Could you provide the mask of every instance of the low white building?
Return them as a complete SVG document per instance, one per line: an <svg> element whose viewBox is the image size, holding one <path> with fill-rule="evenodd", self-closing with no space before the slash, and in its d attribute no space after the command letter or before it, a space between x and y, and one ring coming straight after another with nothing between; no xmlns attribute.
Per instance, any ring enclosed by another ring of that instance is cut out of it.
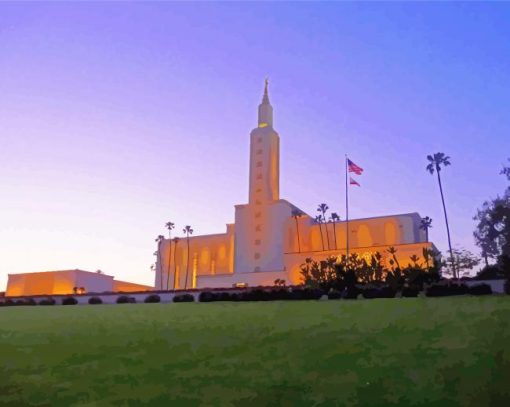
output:
<svg viewBox="0 0 510 407"><path fill-rule="evenodd" d="M112 276L97 272L91 272L77 269L71 270L49 271L13 274L9 274L5 296L9 297L24 296L72 294L77 292L82 293L123 292L129 292L153 290L153 287L116 280Z"/></svg>

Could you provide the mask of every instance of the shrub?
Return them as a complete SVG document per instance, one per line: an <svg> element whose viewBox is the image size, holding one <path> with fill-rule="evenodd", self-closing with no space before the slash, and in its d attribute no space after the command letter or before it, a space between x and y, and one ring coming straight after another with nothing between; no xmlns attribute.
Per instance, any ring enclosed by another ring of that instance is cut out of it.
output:
<svg viewBox="0 0 510 407"><path fill-rule="evenodd" d="M468 291L470 295L491 295L492 293L492 289L490 285L486 284L477 284L468 288Z"/></svg>
<svg viewBox="0 0 510 407"><path fill-rule="evenodd" d="M221 292L218 297L218 301L232 301L232 298L230 293L228 292Z"/></svg>
<svg viewBox="0 0 510 407"><path fill-rule="evenodd" d="M175 295L173 299L173 302L194 302L194 296L190 294L178 294L180 295Z"/></svg>
<svg viewBox="0 0 510 407"><path fill-rule="evenodd" d="M144 303L159 303L161 300L160 296L156 294L151 294L145 298Z"/></svg>
<svg viewBox="0 0 510 407"><path fill-rule="evenodd" d="M11 304L9 305L22 306L30 306L37 305L37 304L34 299L30 298L28 299L19 299L15 301Z"/></svg>
<svg viewBox="0 0 510 407"><path fill-rule="evenodd" d="M267 301L270 299L270 295L268 292L261 289L256 289L245 293L247 294L245 297L247 301Z"/></svg>
<svg viewBox="0 0 510 407"><path fill-rule="evenodd" d="M199 296L199 302L211 302L216 301L216 294L212 292L206 291L202 292L201 292Z"/></svg>
<svg viewBox="0 0 510 407"><path fill-rule="evenodd" d="M481 270L480 270L474 278L474 280L491 280L500 279L504 278L504 272L496 265L488 265L490 266L486 266Z"/></svg>
<svg viewBox="0 0 510 407"><path fill-rule="evenodd" d="M394 298L396 293L395 290L390 287L386 286L378 288L367 288L362 291L362 293L363 297L367 299L382 298Z"/></svg>
<svg viewBox="0 0 510 407"><path fill-rule="evenodd" d="M119 304L136 303L136 299L133 297L129 297L124 295L117 297L116 303Z"/></svg>
<svg viewBox="0 0 510 407"><path fill-rule="evenodd" d="M48 298L40 300L39 305L48 306L55 305L56 303L56 301L52 298Z"/></svg>
<svg viewBox="0 0 510 407"><path fill-rule="evenodd" d="M14 306L15 304L13 300L9 299L7 299L4 304L6 306Z"/></svg>
<svg viewBox="0 0 510 407"><path fill-rule="evenodd" d="M356 287L347 287L342 293L342 298L345 299L357 299L358 296L361 292L361 290Z"/></svg>
<svg viewBox="0 0 510 407"><path fill-rule="evenodd" d="M79 302L73 297L67 297L62 300L62 305L75 305Z"/></svg>
<svg viewBox="0 0 510 407"><path fill-rule="evenodd" d="M452 295L464 295L468 293L468 287L464 284L452 284L444 285L440 284L430 285L426 291L426 296L429 297L454 296Z"/></svg>
<svg viewBox="0 0 510 407"><path fill-rule="evenodd" d="M417 297L420 291L417 287L404 287L402 290L402 297L409 297L407 298L413 297Z"/></svg>
<svg viewBox="0 0 510 407"><path fill-rule="evenodd" d="M504 287L505 292L510 295L510 278L506 280Z"/></svg>
<svg viewBox="0 0 510 407"><path fill-rule="evenodd" d="M94 297L89 298L88 303L92 305L101 304L103 303L102 299L99 297L94 296Z"/></svg>
<svg viewBox="0 0 510 407"><path fill-rule="evenodd" d="M296 300L311 300L313 299L318 300L326 293L322 290L317 288L296 288L291 291L287 293L283 299Z"/></svg>
<svg viewBox="0 0 510 407"><path fill-rule="evenodd" d="M333 290L328 293L328 299L341 299L342 297L342 292L334 290Z"/></svg>
<svg viewBox="0 0 510 407"><path fill-rule="evenodd" d="M380 298L379 291L377 288L364 288L362 292L363 297L367 299Z"/></svg>

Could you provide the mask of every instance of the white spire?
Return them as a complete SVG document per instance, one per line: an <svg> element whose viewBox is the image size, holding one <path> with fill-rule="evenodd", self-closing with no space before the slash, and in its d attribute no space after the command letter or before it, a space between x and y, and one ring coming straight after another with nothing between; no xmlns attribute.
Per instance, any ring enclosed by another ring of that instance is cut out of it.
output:
<svg viewBox="0 0 510 407"><path fill-rule="evenodd" d="M258 127L272 127L273 123L273 110L271 105L269 101L268 90L268 78L266 78L265 81L264 94L261 103L258 108Z"/></svg>

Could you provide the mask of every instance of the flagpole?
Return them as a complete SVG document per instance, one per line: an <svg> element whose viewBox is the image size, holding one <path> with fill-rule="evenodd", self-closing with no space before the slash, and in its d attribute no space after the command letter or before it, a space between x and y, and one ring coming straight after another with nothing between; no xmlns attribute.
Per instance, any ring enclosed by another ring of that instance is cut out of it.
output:
<svg viewBox="0 0 510 407"><path fill-rule="evenodd" d="M349 256L349 216L348 195L348 159L346 154L345 156L345 187L346 209L346 269L348 264Z"/></svg>

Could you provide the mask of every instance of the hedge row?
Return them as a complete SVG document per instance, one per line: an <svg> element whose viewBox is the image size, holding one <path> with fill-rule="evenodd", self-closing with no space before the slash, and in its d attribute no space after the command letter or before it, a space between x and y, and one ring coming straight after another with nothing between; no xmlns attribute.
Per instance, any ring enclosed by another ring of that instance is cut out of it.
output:
<svg viewBox="0 0 510 407"><path fill-rule="evenodd" d="M57 305L55 299L51 298L41 299L38 304L34 299L30 298L28 299L24 299L14 300L8 299L4 302L0 302L0 306L20 306L51 305ZM116 303L120 304L129 303L136 303L136 299L133 297L129 297L124 295L117 298ZM144 303L159 303L161 300L159 295L155 294L152 294L145 298ZM66 297L61 300L61 305L74 305L78 304L78 300L74 297ZM89 298L88 303L92 305L103 304L103 300L99 297L96 296Z"/></svg>
<svg viewBox="0 0 510 407"><path fill-rule="evenodd" d="M178 294L180 295L175 295L173 299L173 302L194 302L195 300L193 295L189 294Z"/></svg>
<svg viewBox="0 0 510 407"><path fill-rule="evenodd" d="M483 283L468 287L467 285L463 284L433 285L426 290L426 296L431 297L451 296L460 295L464 295L468 294L473 295L488 295L492 294L492 290L490 285Z"/></svg>
<svg viewBox="0 0 510 407"><path fill-rule="evenodd" d="M199 302L234 301L261 301L284 300L317 300L326 294L323 290L307 288L278 288L271 290L256 289L239 293L233 292L204 291L199 296ZM462 295L488 295L492 294L491 286L487 284L477 284L469 287L464 284L452 284L436 284L429 287L425 290L426 297L436 297ZM328 299L357 299L360 295L365 299L384 298L394 298L398 292L387 286L376 288L364 288L352 287L341 292L333 291L328 293ZM13 300L9 299L0 303L0 306L22 306L45 305L56 305L56 301L52 298L41 299L38 304L33 298ZM190 294L178 294L173 297L173 302L195 302L195 297ZM418 288L404 287L401 292L401 297L417 297L419 293ZM116 303L121 304L136 303L136 298L122 295L117 298ZM161 303L160 295L152 294L143 299L145 303ZM66 297L61 300L62 305L75 305L79 302L73 297ZM87 302L92 305L104 303L100 297L91 297Z"/></svg>
<svg viewBox="0 0 510 407"><path fill-rule="evenodd" d="M238 293L224 292L211 292L207 291L203 292L199 295L199 301L202 302L229 301L260 301L283 300L303 300L318 299L326 293L322 290L316 289L303 288L297 289L289 289L279 288L281 289L267 290L257 289Z"/></svg>

